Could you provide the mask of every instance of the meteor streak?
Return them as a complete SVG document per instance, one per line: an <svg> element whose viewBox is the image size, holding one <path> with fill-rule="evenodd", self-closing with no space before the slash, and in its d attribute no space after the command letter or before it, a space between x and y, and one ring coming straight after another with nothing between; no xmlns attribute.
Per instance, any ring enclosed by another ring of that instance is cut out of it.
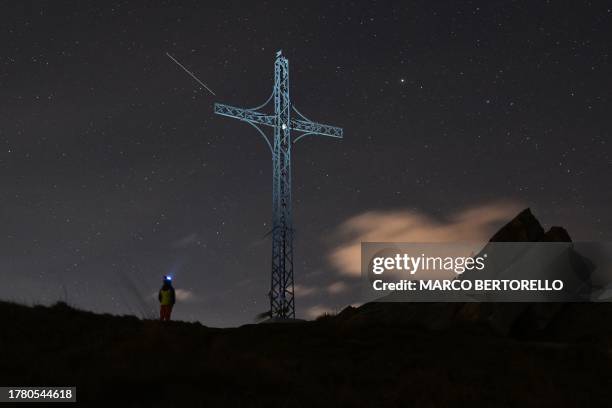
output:
<svg viewBox="0 0 612 408"><path fill-rule="evenodd" d="M201 85L213 95L217 96L216 95L211 89L200 80L177 60L167 52L166 51L166 55L180 67L186 72Z"/></svg>

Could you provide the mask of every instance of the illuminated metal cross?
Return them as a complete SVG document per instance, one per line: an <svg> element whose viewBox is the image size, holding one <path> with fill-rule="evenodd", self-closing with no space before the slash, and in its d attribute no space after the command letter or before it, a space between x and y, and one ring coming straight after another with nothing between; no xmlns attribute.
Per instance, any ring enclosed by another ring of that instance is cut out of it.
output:
<svg viewBox="0 0 612 408"><path fill-rule="evenodd" d="M265 140L272 154L273 168L273 211L272 234L272 265L270 297L270 309L271 317L280 318L295 318L295 312L293 266L293 232L291 190L291 146L305 136L316 135L343 138L343 129L310 121L295 108L290 101L288 61L279 50L276 55L274 74L274 86L272 94L265 103L255 108L245 109L217 103L214 104L214 113L238 119L252 125ZM268 114L260 112L272 99L274 103L274 114ZM273 127L273 141L261 130L260 125ZM292 139L291 131L300 133L296 138ZM297 114L297 118L291 118L292 111Z"/></svg>

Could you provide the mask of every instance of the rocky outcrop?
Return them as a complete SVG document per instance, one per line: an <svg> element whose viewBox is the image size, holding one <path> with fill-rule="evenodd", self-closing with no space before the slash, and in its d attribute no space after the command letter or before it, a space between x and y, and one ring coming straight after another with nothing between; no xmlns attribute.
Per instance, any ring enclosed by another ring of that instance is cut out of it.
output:
<svg viewBox="0 0 612 408"><path fill-rule="evenodd" d="M370 324L374 321L386 325L403 324L428 328L434 330L470 326L474 329L492 330L500 335L522 338L547 337L558 339L563 338L580 337L581 333L594 333L598 328L593 327L594 321L601 323L601 329L612 323L612 304L565 303L489 302L436 302L424 303L370 302L358 308L347 308L336 317L343 324ZM564 228L555 225L546 231L528 208L521 212L493 235L489 242L572 242L570 235ZM592 266L587 259L572 251L567 258L566 265L561 265L563 270L568 271L580 279L586 282ZM601 321L590 314L589 310L598 310Z"/></svg>

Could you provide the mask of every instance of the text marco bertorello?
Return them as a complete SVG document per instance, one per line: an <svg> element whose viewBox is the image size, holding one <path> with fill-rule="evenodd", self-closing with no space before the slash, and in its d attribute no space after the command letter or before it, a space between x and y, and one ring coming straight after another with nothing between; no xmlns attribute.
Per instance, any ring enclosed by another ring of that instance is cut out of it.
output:
<svg viewBox="0 0 612 408"><path fill-rule="evenodd" d="M452 271L458 276L467 271L483 271L486 267L487 253L477 257L454 257L426 256L422 254L418 256L411 256L407 254L397 254L390 257L373 257L371 272L382 278L383 273L390 272L397 278L398 274L409 274L411 279L396 279L392 281L386 281L379 279L372 280L372 288L376 291L410 291L414 290L469 291L559 291L563 289L563 280L516 279L424 279L420 276L415 275L436 271Z"/></svg>

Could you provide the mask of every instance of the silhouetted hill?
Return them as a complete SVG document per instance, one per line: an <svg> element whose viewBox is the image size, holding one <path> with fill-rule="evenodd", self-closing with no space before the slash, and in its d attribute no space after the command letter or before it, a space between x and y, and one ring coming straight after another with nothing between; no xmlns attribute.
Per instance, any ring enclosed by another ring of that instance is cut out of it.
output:
<svg viewBox="0 0 612 408"><path fill-rule="evenodd" d="M347 324L368 324L373 320L386 322L390 324L404 324L436 330L454 327L478 327L506 336L527 339L546 339L546 341L565 341L600 332L609 332L608 327L612 325L612 304L556 303L514 303L510 302L498 303L459 303L424 303L372 302L353 310L340 314L337 318ZM571 242L570 236L564 228L555 226L546 231L528 207L498 230L488 242ZM592 266L587 259L570 249L569 258L571 265L565 265L582 280L587 280ZM480 277L478 272L471 271L463 274L460 279L469 279ZM482 252L492 252L485 247Z"/></svg>
<svg viewBox="0 0 612 408"><path fill-rule="evenodd" d="M356 312L348 309L335 319L289 324L273 323L228 329L214 329L191 323L143 321L136 318L94 314L75 310L63 305L33 308L0 302L3 323L0 335L0 383L10 385L77 385L78 406L163 407L278 407L361 406L384 407L407 406L516 406L543 407L605 405L609 400L612 383L609 349L612 335L601 333L560 342L522 341L500 336L482 328L465 326L433 331L384 319L373 319L366 325L349 323L344 315ZM399 311L411 310L400 305Z"/></svg>
<svg viewBox="0 0 612 408"><path fill-rule="evenodd" d="M538 220L531 212L530 208L526 208L497 232L493 236L489 242L572 242L568 233L564 228L557 226L553 226L546 232Z"/></svg>
<svg viewBox="0 0 612 408"><path fill-rule="evenodd" d="M79 406L166 407L398 407L410 406L441 407L523 407L608 406L612 398L612 363L609 350L612 345L612 308L609 304L515 303L369 303L357 308L348 307L337 315L309 322L259 324L227 329L209 328L196 323L152 321L82 312L60 303L52 307L28 307L0 301L0 385L76 385ZM568 232L557 226L546 232L528 209L524 211L493 235L492 241L511 240L569 241Z"/></svg>

